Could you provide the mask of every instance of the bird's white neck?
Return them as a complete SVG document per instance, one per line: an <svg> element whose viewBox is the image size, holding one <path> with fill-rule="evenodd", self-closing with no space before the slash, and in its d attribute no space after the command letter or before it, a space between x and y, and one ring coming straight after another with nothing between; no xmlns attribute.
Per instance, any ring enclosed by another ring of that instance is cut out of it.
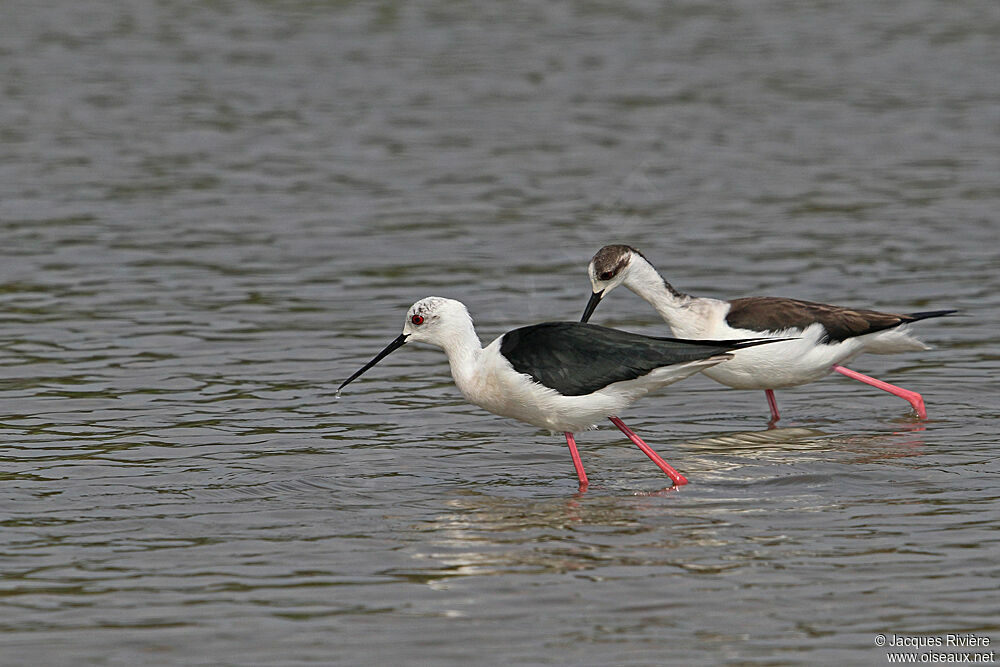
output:
<svg viewBox="0 0 1000 667"><path fill-rule="evenodd" d="M437 342L447 355L453 378L461 389L474 380L482 350L482 345L470 318L456 323L440 336Z"/></svg>
<svg viewBox="0 0 1000 667"><path fill-rule="evenodd" d="M679 323L678 318L682 316L683 310L692 300L690 296L679 292L666 282L650 264L641 258L635 258L627 276L622 284L650 304L673 329Z"/></svg>

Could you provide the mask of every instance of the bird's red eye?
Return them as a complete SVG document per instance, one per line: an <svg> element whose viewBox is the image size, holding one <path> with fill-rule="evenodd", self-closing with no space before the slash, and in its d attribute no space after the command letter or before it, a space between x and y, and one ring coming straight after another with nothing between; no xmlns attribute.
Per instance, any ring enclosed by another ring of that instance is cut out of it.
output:
<svg viewBox="0 0 1000 667"><path fill-rule="evenodd" d="M607 271L602 273L599 275L600 280L605 281L606 281L610 280L613 276L612 272L611 271Z"/></svg>
<svg viewBox="0 0 1000 667"><path fill-rule="evenodd" d="M421 325L424 321L424 317L420 315L416 314L411 317L411 322L415 325Z"/></svg>

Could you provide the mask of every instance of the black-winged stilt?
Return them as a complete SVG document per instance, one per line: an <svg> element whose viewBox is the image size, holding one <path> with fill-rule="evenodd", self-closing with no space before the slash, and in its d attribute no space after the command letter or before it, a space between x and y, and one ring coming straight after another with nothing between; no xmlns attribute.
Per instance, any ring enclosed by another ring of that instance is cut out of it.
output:
<svg viewBox="0 0 1000 667"><path fill-rule="evenodd" d="M946 310L899 314L856 309L779 297L750 297L729 301L692 296L679 292L665 280L639 251L627 245L607 245L597 252L587 267L593 291L581 320L586 323L604 296L617 286L623 285L651 304L668 324L675 335L693 339L767 337L796 338L779 344L734 352L734 360L705 370L705 374L718 382L737 389L764 389L770 407L772 424L780 418L773 390L810 383L834 371L888 392L909 402L922 420L927 417L922 395L845 368L842 364L865 352L883 354L930 349L926 345L910 335L906 325L919 320L947 315L958 311Z"/></svg>
<svg viewBox="0 0 1000 667"><path fill-rule="evenodd" d="M589 484L575 443L574 434L594 427L596 422L607 417L678 486L688 481L658 455L617 417L620 411L643 395L732 358L730 351L774 341L766 340L687 341L671 338L654 338L593 325L570 322L550 322L511 330L483 348L466 307L457 300L429 296L413 304L407 312L402 334L341 384L337 392L406 342L423 342L442 348L447 355L455 384L468 401L498 415L509 417L555 432L564 432L582 490Z"/></svg>

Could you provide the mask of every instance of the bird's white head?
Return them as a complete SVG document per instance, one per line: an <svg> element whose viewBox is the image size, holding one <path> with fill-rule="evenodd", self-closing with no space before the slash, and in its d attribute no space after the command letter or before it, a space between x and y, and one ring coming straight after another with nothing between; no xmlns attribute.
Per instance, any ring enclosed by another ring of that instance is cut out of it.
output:
<svg viewBox="0 0 1000 667"><path fill-rule="evenodd" d="M408 341L423 342L445 348L448 341L459 331L464 333L472 321L467 309L463 303L452 299L431 296L422 299L413 304L407 312L402 333Z"/></svg>
<svg viewBox="0 0 1000 667"><path fill-rule="evenodd" d="M337 392L398 348L411 341L428 343L442 348L448 351L464 345L478 347L479 343L476 337L471 318L464 304L455 300L432 296L417 301L408 309L402 333L364 366L341 384Z"/></svg>
<svg viewBox="0 0 1000 667"><path fill-rule="evenodd" d="M588 266L588 273L592 286L592 295L581 320L586 323L604 296L626 281L635 263L646 261L642 254L634 248L627 245L616 244L603 246L594 256Z"/></svg>

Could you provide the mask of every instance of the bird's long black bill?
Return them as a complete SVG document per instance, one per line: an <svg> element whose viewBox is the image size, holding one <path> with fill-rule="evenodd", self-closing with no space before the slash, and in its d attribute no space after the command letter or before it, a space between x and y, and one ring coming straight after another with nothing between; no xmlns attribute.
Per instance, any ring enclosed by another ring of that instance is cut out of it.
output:
<svg viewBox="0 0 1000 667"><path fill-rule="evenodd" d="M593 293L586 307L583 315L580 321L584 323L588 322L589 319L601 301L603 297L605 290L601 290L601 291Z"/></svg>
<svg viewBox="0 0 1000 667"><path fill-rule="evenodd" d="M401 334L389 344L370 361L346 380L338 387L337 392L341 390L348 384L357 378L405 343L407 338L407 334Z"/></svg>

